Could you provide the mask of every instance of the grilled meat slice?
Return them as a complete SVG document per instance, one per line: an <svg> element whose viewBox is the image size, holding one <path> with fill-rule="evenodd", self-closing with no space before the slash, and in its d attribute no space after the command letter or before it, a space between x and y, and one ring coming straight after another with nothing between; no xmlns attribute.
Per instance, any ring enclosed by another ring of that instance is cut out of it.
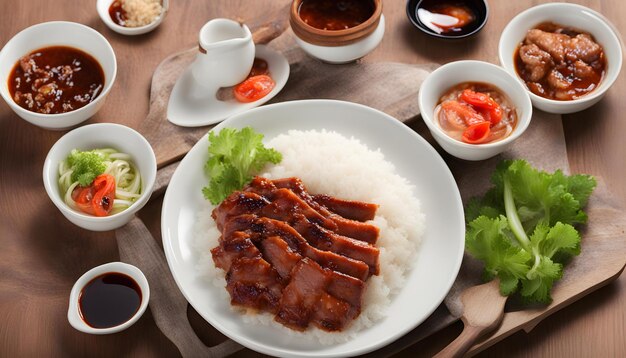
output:
<svg viewBox="0 0 626 358"><path fill-rule="evenodd" d="M226 276L226 288L230 294L231 298L231 304L245 307L274 312L278 309L284 287L276 270L272 268L268 262L259 257L249 258L243 257L233 261L231 267Z"/></svg>
<svg viewBox="0 0 626 358"><path fill-rule="evenodd" d="M330 211L347 219L363 222L374 219L378 206L379 205L362 202L343 200L326 195L314 195L312 198L315 202L325 207Z"/></svg>
<svg viewBox="0 0 626 358"><path fill-rule="evenodd" d="M278 236L288 244L291 249L304 257L308 257L318 263L323 267L349 275L358 279L364 281L369 277L370 270L367 264L361 261L352 259L333 252L325 251L316 248L310 245L297 231L287 224L281 221L265 218L259 218L254 215L243 215L232 218L224 224L223 236L227 237L233 233L239 231L243 231L250 234L253 242L261 242L266 238L272 236Z"/></svg>
<svg viewBox="0 0 626 358"><path fill-rule="evenodd" d="M263 256L277 271L282 278L288 280L293 269L302 258L302 256L291 249L287 243L278 236L269 236L261 242L261 247Z"/></svg>
<svg viewBox="0 0 626 358"><path fill-rule="evenodd" d="M227 272L229 271L233 261L239 258L244 257L252 258L255 257L261 257L261 252L256 247L250 239L249 235L242 232L236 232L228 236L227 241L220 237L220 245L211 250L212 256L216 266Z"/></svg>
<svg viewBox="0 0 626 358"><path fill-rule="evenodd" d="M292 273L292 279L284 289L275 318L275 320L290 328L301 331L307 328L310 322L321 296L325 291L329 278L320 265L309 259L305 258L297 264Z"/></svg>
<svg viewBox="0 0 626 358"><path fill-rule="evenodd" d="M356 260L362 261L368 265L371 275L377 275L379 271L379 266L378 262L379 250L375 247L364 242L340 235L336 234L306 220L302 219L293 224L293 228L313 246L319 249L327 251L331 251Z"/></svg>

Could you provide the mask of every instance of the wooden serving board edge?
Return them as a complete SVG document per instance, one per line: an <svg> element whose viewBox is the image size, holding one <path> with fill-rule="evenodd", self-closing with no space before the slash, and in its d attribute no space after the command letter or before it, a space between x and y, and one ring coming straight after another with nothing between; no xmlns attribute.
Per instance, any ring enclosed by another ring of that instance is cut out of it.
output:
<svg viewBox="0 0 626 358"><path fill-rule="evenodd" d="M495 333L486 340L475 345L468 351L467 356L472 357L523 329L527 334L534 329L542 321L549 316L566 307L593 292L617 280L626 267L626 257L623 264L619 270L605 280L595 285L591 286L577 294L547 309L536 314L535 317L522 323L517 323L511 322L507 318L512 313L506 313L501 326L496 333Z"/></svg>

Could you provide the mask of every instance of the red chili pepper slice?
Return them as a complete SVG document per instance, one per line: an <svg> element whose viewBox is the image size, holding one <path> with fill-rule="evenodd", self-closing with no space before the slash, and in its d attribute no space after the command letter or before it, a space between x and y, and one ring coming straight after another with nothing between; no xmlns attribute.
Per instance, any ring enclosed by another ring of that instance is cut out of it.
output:
<svg viewBox="0 0 626 358"><path fill-rule="evenodd" d="M115 194L115 178L108 174L102 174L95 178L92 184L95 190L91 204L96 216L107 216L112 211Z"/></svg>
<svg viewBox="0 0 626 358"><path fill-rule="evenodd" d="M460 94L459 98L463 101L473 106L483 108L494 108L499 106L488 94L474 91L470 89L466 89Z"/></svg>
<svg viewBox="0 0 626 358"><path fill-rule="evenodd" d="M72 193L72 197L79 209L88 214L96 216L108 216L112 210L115 194L115 178L108 174L101 174L95 178L91 185L87 187L77 186Z"/></svg>
<svg viewBox="0 0 626 358"><path fill-rule="evenodd" d="M238 101L246 103L255 101L265 96L274 88L275 84L271 77L264 75L259 75L257 76L250 77L243 82L237 85L234 89L234 93L235 97Z"/></svg>
<svg viewBox="0 0 626 358"><path fill-rule="evenodd" d="M452 119L455 115L460 117L464 121L466 125L470 126L478 123L485 122L485 119L482 115L469 105L453 100L444 101L441 105L442 110L443 110L448 118Z"/></svg>
<svg viewBox="0 0 626 358"><path fill-rule="evenodd" d="M502 111L500 105L487 94L479 92L474 91L469 89L465 89L459 97L461 100L475 107L478 107L478 111L486 117L490 121L492 125L498 124L502 118Z"/></svg>
<svg viewBox="0 0 626 358"><path fill-rule="evenodd" d="M471 144L479 144L484 142L488 139L490 132L490 122L484 122L475 124L468 127L463 133L462 138L463 142Z"/></svg>
<svg viewBox="0 0 626 358"><path fill-rule="evenodd" d="M72 191L72 198L75 202L77 207L82 211L86 213L91 215L95 215L92 208L91 203L93 196L93 188L90 186L86 187L78 186Z"/></svg>

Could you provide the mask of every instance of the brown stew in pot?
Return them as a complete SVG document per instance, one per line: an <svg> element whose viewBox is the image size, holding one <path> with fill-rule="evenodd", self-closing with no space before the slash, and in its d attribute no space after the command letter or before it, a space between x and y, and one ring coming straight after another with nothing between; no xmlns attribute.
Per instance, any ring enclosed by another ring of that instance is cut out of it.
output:
<svg viewBox="0 0 626 358"><path fill-rule="evenodd" d="M298 9L298 14L303 21L314 28L332 31L343 30L354 27L366 21L374 14L375 8L375 3L371 0L303 0Z"/></svg>
<svg viewBox="0 0 626 358"><path fill-rule="evenodd" d="M548 99L559 100L573 100L581 97L595 90L599 85L605 73L607 65L603 49L589 33L553 23L542 23L527 32L525 39L519 46L514 56L516 71L525 82L530 91L537 95Z"/></svg>
<svg viewBox="0 0 626 358"><path fill-rule="evenodd" d="M103 90L105 78L101 65L90 55L75 48L63 46L52 46L36 50L23 57L16 63L9 76L8 85L11 96L18 105L30 111L45 114L56 114L68 112L84 107L96 98Z"/></svg>

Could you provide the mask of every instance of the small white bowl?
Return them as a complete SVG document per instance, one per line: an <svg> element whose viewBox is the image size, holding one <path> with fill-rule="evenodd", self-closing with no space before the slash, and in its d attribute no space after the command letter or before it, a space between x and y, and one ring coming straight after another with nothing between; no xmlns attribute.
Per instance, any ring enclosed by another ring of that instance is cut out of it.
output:
<svg viewBox="0 0 626 358"><path fill-rule="evenodd" d="M47 193L54 204L68 220L80 227L93 231L106 231L116 229L126 224L133 218L135 213L145 205L151 196L156 177L157 168L155 155L149 143L141 134L130 128L122 125L109 123L100 123L85 126L75 129L66 134L57 141L50 150L45 160L43 170L43 181ZM142 189L141 196L127 209L113 215L102 217L93 216L72 209L64 201L58 182L59 176L58 169L59 163L65 159L73 149L88 150L108 147L130 155L142 178Z"/></svg>
<svg viewBox="0 0 626 358"><path fill-rule="evenodd" d="M116 24L112 19L109 13L109 9L111 5L115 0L97 0L96 6L98 14L104 23L112 30L120 34L133 36L147 33L153 30L161 24L165 17L169 8L169 0L161 0L162 8L161 14L151 23L147 25L139 27L126 27Z"/></svg>
<svg viewBox="0 0 626 358"><path fill-rule="evenodd" d="M347 45L339 46L325 46L315 45L305 41L296 35L295 38L297 44L308 54L325 62L333 64L340 64L352 62L363 57L376 48L383 39L385 28L385 20L384 15L381 15L380 20L375 30L368 36L356 42Z"/></svg>
<svg viewBox="0 0 626 358"><path fill-rule="evenodd" d="M477 161L492 157L508 149L516 139L520 137L527 128L531 120L532 114L532 105L525 87L511 75L500 67L489 63L478 61L458 61L449 63L433 71L422 83L418 96L418 103L422 118L436 141L446 152L461 159ZM454 139L448 136L435 121L434 112L441 96L452 87L464 82L478 82L487 83L495 86L505 94L516 108L518 119L517 125L508 137L496 142L481 144L469 144Z"/></svg>
<svg viewBox="0 0 626 358"><path fill-rule="evenodd" d="M134 324L144 313L148 305L150 297L150 291L147 279L143 273L135 266L120 262L113 262L104 264L91 269L81 276L75 283L70 293L68 313L67 317L70 324L76 329L85 333L101 335L119 332L126 329ZM141 301L140 306L136 313L127 321L117 326L106 328L95 328L90 326L82 319L79 304L80 294L83 288L93 279L98 276L111 272L124 274L132 278L138 285L141 291Z"/></svg>
<svg viewBox="0 0 626 358"><path fill-rule="evenodd" d="M533 7L517 15L505 28L500 38L499 45L499 57L501 65L521 82L524 83L515 70L514 57L517 47L523 40L528 30L543 22L552 22L562 25L570 26L590 33L603 48L607 61L607 69L604 77L597 88L588 94L578 99L567 101L561 101L544 98L529 91L533 105L537 108L550 113L566 114L581 111L595 104L602 98L618 77L622 66L622 53L621 42L611 26L602 15L586 7L577 4L557 3L549 3Z"/></svg>
<svg viewBox="0 0 626 358"><path fill-rule="evenodd" d="M115 80L117 71L116 56L109 42L97 31L84 25L71 22L55 21L34 25L23 30L6 43L0 52L0 94L12 110L23 119L42 128L60 130L72 127L92 117L102 106ZM8 86L8 79L13 68L20 58L35 50L51 46L60 46L58 45L77 48L93 56L102 67L105 79L103 90L92 102L83 107L70 112L55 114L44 114L29 111L16 104L10 94Z"/></svg>

